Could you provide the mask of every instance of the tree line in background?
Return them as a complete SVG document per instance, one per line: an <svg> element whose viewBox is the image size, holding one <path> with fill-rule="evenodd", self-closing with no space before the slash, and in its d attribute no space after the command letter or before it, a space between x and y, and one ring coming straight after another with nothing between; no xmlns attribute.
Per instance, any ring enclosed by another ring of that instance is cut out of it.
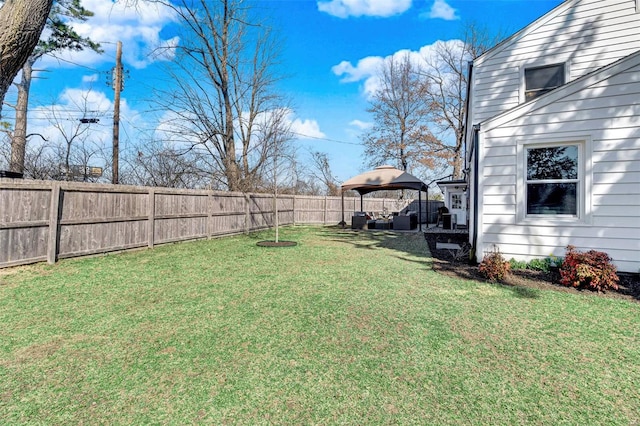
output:
<svg viewBox="0 0 640 426"><path fill-rule="evenodd" d="M338 195L341 187L331 172L330 160L325 152L310 152L311 167L300 167L299 154L290 142L293 138L290 127L291 101L279 95L276 86L281 77L276 72L280 54L278 41L269 23L260 18L241 0L149 0L172 9L181 22L180 44L172 48L175 59L167 67L167 74L174 84L156 90L152 95L158 109L165 112L165 122L146 140L140 140L136 148L122 153L119 170L119 183L180 188L207 188L237 191L268 191L277 186L279 192ZM27 132L27 104L33 66L42 56L64 50L91 49L100 53L100 45L75 33L72 23L86 21L93 14L82 7L80 0L13 0L3 2L0 11L0 93L3 99L10 84L22 69L20 80L14 83L18 89L15 124L3 123L5 139L0 145L0 169L5 166L30 178L91 181L107 181L111 171L111 146L105 145L97 115L87 120L72 119L53 108L47 114L49 123L57 137L48 138ZM388 162L423 177L451 174L459 179L463 172L463 125L467 70L467 62L488 49L497 40L472 25L467 25L461 43L440 43L430 56L417 60L408 55L388 58L378 72L380 88L372 95L369 108L374 124L362 137L367 166L376 166ZM75 115L89 116L89 101L85 98ZM48 29L46 39L31 40L34 33L41 34L43 27ZM19 24L14 18L26 10L30 18Z"/></svg>
<svg viewBox="0 0 640 426"><path fill-rule="evenodd" d="M471 23L463 25L462 39L448 42L438 41L432 49L421 55L408 52L386 58L378 73L379 87L371 97L368 111L372 116L374 125L362 136L367 164L373 167L390 162L398 168L425 177L451 176L456 179L464 178L464 126L468 68L469 62L495 45L499 39L499 35L492 36L488 30Z"/></svg>

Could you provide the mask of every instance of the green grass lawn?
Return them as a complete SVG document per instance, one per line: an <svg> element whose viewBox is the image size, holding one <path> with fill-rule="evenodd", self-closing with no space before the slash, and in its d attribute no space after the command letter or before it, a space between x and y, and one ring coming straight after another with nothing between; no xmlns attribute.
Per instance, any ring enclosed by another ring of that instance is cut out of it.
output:
<svg viewBox="0 0 640 426"><path fill-rule="evenodd" d="M32 423L37 424L366 424L640 424L640 303L592 295L535 290L446 278L431 271L428 248L421 234L359 233L316 227L281 228L281 239L298 241L296 248L257 248L258 240L273 238L269 233L163 246L149 250L30 266L0 271L0 424Z"/></svg>

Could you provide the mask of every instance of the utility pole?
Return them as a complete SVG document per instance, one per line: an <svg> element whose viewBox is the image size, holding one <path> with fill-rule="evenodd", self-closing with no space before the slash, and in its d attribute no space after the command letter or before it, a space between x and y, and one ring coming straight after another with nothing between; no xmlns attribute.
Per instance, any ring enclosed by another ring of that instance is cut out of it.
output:
<svg viewBox="0 0 640 426"><path fill-rule="evenodd" d="M119 133L120 111L120 94L122 90L123 75L123 71L121 59L122 55L122 41L117 41L116 60L116 65L113 72L114 105L113 132L113 147L112 184L118 184L119 158Z"/></svg>

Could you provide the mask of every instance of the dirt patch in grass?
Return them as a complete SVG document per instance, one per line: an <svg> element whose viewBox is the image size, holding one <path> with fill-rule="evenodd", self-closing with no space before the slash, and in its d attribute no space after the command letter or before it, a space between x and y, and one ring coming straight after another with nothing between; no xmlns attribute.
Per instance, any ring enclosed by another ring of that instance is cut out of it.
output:
<svg viewBox="0 0 640 426"><path fill-rule="evenodd" d="M433 260L433 269L443 275L479 281L488 281L479 273L477 265L471 265L468 261L468 252L445 249L436 249L436 242L442 242L457 243L463 247L467 244L467 234L449 234L425 233L425 238L428 243ZM513 286L523 293L539 289L544 290L548 289L557 291L573 293L580 293L590 290L580 290L559 285L559 274L550 272L531 270L512 270L502 284ZM640 274L631 274L621 273L618 291L599 292L602 297L622 298L636 301L640 301Z"/></svg>

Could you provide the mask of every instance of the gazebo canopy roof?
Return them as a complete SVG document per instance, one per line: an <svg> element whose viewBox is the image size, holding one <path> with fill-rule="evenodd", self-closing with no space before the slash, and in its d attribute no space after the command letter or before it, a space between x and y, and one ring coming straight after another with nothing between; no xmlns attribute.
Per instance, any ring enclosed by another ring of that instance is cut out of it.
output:
<svg viewBox="0 0 640 426"><path fill-rule="evenodd" d="M361 195L380 190L408 189L421 190L427 190L426 184L416 177L408 173L388 165L383 165L372 170L351 178L346 181L342 184L342 191L351 190L355 190Z"/></svg>

